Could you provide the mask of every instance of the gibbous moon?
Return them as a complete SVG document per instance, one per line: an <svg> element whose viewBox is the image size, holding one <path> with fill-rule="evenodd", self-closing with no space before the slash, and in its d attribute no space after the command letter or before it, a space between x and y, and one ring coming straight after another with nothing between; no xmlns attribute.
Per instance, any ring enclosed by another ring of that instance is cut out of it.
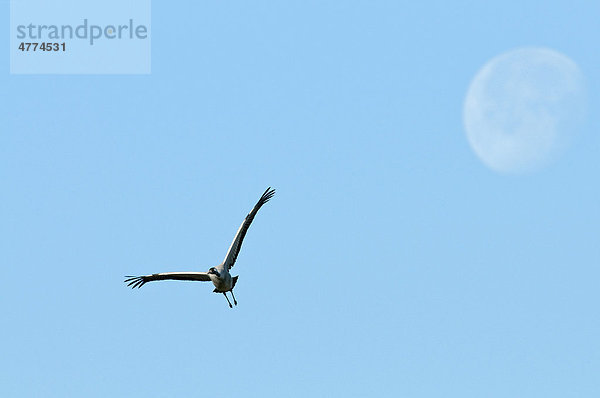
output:
<svg viewBox="0 0 600 398"><path fill-rule="evenodd" d="M575 63L564 55L546 48L523 48L504 53L492 59L481 68L471 82L464 102L463 117L466 133L471 147L484 164L496 171L506 173L518 173L538 170L556 158L569 142L583 116L584 96L583 76Z"/></svg>

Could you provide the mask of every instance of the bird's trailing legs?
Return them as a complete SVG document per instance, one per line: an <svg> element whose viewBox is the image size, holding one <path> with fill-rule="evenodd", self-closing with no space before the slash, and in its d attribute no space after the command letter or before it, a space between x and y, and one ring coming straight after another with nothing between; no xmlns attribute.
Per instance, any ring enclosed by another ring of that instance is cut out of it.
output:
<svg viewBox="0 0 600 398"><path fill-rule="evenodd" d="M224 295L227 300L228 303L230 308L232 308L232 305L230 301L225 292L223 292Z"/></svg>
<svg viewBox="0 0 600 398"><path fill-rule="evenodd" d="M232 297L234 301L234 305L238 306L237 305L237 302L233 293L233 290L229 291L231 292Z"/></svg>

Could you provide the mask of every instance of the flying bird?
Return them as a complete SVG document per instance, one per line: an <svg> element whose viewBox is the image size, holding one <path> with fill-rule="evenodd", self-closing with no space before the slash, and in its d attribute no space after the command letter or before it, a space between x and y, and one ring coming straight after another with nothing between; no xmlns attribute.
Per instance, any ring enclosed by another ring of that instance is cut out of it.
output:
<svg viewBox="0 0 600 398"><path fill-rule="evenodd" d="M233 307L226 293L230 292L235 305L237 304L233 291L239 276L232 277L229 271L234 265L241 249L243 240L253 220L260 208L274 196L275 190L269 187L263 194L249 214L247 215L237 232L222 263L215 267L211 267L207 272L176 272L162 273L140 276L125 276L125 283L134 288L139 288L150 281L167 280L206 281L211 281L215 287L213 292L218 293L222 293L226 298L230 308Z"/></svg>

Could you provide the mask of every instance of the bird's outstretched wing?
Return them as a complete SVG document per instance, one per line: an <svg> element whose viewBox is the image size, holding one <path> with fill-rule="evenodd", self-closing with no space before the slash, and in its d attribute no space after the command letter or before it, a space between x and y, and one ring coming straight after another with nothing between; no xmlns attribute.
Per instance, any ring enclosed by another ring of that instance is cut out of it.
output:
<svg viewBox="0 0 600 398"><path fill-rule="evenodd" d="M125 276L125 283L126 283L133 288L139 288L148 282L162 280L176 280L199 281L209 281L211 280L208 274L204 272L173 272L171 273L161 273L149 275L141 276Z"/></svg>
<svg viewBox="0 0 600 398"><path fill-rule="evenodd" d="M223 264L228 270L232 268L237 258L241 248L243 240L249 227L253 220L259 209L273 197L275 193L275 189L268 187L252 210L247 216L239 228L223 262Z"/></svg>

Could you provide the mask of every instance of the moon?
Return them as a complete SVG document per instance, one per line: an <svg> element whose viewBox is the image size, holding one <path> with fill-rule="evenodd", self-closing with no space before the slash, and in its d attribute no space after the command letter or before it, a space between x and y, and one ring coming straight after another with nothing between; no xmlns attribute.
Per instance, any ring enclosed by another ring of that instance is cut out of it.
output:
<svg viewBox="0 0 600 398"><path fill-rule="evenodd" d="M556 159L569 144L582 120L585 100L583 76L575 62L563 54L547 48L520 48L494 57L479 70L471 82L464 102L463 119L468 142L475 153L484 164L499 173L520 173L537 171Z"/></svg>

